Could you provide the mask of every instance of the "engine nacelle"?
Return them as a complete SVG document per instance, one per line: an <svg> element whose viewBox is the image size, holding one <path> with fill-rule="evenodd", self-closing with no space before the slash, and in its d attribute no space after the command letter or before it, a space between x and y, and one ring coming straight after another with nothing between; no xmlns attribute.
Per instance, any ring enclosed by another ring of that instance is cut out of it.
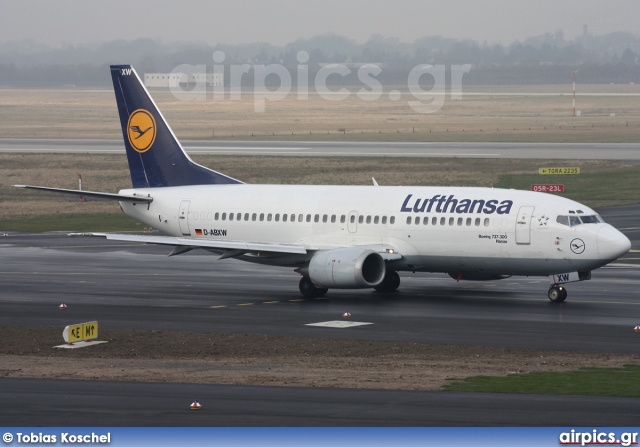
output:
<svg viewBox="0 0 640 447"><path fill-rule="evenodd" d="M385 262L381 255L370 249L354 248L341 248L317 252L311 260L308 269L309 278L317 287L332 288L369 288L374 287L381 283L385 275L386 269Z"/></svg>
<svg viewBox="0 0 640 447"><path fill-rule="evenodd" d="M505 279L510 277L512 275L505 275L492 273L476 272L449 272L448 275L452 278L457 280L480 281L488 281Z"/></svg>

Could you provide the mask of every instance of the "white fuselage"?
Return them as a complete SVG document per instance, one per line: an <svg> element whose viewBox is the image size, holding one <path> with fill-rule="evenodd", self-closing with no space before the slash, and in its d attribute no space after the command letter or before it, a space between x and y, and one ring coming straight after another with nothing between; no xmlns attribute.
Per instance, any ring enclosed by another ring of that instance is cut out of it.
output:
<svg viewBox="0 0 640 447"><path fill-rule="evenodd" d="M300 245L309 250L307 255L282 254L267 256L246 255L240 259L268 264L293 266L309 260L316 250L353 246L387 245L403 257L393 262L393 270L441 272L477 272L510 275L542 276L571 271L588 271L602 266L625 253L629 247L629 240L614 228L596 218L595 223L562 224L564 217L598 216L593 210L577 202L556 196L535 192L486 188L271 185L233 184L122 190L121 194L149 195L154 201L149 204L120 203L126 214L169 235L211 240Z"/></svg>

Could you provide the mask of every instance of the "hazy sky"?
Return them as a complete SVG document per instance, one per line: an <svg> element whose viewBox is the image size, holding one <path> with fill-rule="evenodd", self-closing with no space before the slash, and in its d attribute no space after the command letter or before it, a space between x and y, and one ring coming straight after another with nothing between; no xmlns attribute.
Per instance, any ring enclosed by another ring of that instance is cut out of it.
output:
<svg viewBox="0 0 640 447"><path fill-rule="evenodd" d="M374 33L410 42L421 36L436 35L458 38L470 38L482 42L509 44L514 40L562 29L569 40L582 33L583 25L588 24L590 33L603 34L615 31L627 31L640 35L640 0L427 0L233 0L215 1L193 0L158 1L116 0L101 1L73 0L0 0L0 42L29 38L55 47L68 44L77 45L123 39L129 40L143 37L160 38L164 41L199 41L234 44L261 41L281 45L302 37L307 38L319 34L334 33L364 42Z"/></svg>

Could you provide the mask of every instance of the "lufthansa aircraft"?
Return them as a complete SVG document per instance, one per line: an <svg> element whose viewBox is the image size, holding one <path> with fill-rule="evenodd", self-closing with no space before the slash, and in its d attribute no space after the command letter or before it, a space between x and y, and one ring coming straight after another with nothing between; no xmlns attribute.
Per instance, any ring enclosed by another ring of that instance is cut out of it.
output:
<svg viewBox="0 0 640 447"><path fill-rule="evenodd" d="M592 271L629 252L630 240L602 219L595 211L575 201L538 192L470 187L399 187L371 186L251 185L194 163L185 152L133 68L128 65L116 65L111 71L133 186L114 194L21 185L15 186L116 200L127 215L162 232L166 236L108 234L94 233L112 240L141 242L175 247L170 255L177 255L199 248L229 258L291 268L302 275L298 288L305 297L324 295L331 288L372 288L380 292L390 292L399 288L401 271L446 273L456 280L498 280L514 275L550 277L549 300L563 302L568 294L562 284L590 279Z"/></svg>

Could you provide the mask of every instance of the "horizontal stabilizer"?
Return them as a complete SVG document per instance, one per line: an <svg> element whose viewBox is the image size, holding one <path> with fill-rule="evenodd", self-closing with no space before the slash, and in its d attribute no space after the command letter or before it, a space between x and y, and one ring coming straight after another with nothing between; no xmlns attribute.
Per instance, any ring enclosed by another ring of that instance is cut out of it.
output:
<svg viewBox="0 0 640 447"><path fill-rule="evenodd" d="M67 189L56 188L25 185L13 185L14 187L39 190L78 196L99 198L105 200L112 200L124 202L149 203L153 201L152 197L144 196L133 196L110 193Z"/></svg>
<svg viewBox="0 0 640 447"><path fill-rule="evenodd" d="M206 240L180 237L140 235L135 235L104 233L91 233L91 236L105 237L109 240L125 241L181 247L181 246L195 248L206 248L224 250L240 250L246 253L263 252L270 252L288 254L306 254L307 250L302 246L260 243ZM175 255L180 253L174 251Z"/></svg>

